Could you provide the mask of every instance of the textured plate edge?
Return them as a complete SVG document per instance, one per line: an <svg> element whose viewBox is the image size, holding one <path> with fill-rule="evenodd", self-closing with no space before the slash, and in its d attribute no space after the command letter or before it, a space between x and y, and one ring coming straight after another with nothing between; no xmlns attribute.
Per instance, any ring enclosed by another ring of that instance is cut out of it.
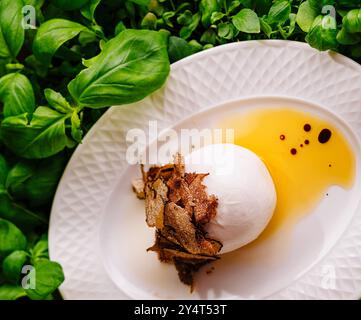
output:
<svg viewBox="0 0 361 320"><path fill-rule="evenodd" d="M310 47L307 43L287 40L253 40L249 41L246 41L231 43L212 48L187 57L171 65L171 72L177 70L198 59L201 59L210 55L225 51L231 50L234 48L240 49L259 45L263 45L269 47L283 47L287 46L294 47L313 52L317 52L321 55L326 55L330 57L334 60L343 65L353 69L358 69L361 73L361 65L349 58L333 51L320 52ZM72 168L72 163L75 162L85 144L90 140L102 123L107 121L111 116L116 108L120 106L111 106L93 126L83 140L82 144L78 146L72 155L67 165L59 182L52 204L49 222L49 231L48 235L49 241L49 256L51 258L54 247L52 243L53 234L53 230L52 226L53 222L53 213L55 210L55 201L59 195L59 186L63 183L64 177ZM277 295L291 285L296 283L302 277L290 283L288 286L273 293L269 298ZM66 299L67 295L66 290L60 287L59 290L64 298ZM360 295L356 295L356 299L358 299ZM289 98L298 98L290 96ZM167 82L163 85L166 86ZM326 259L327 255L323 258ZM338 242L334 245L336 246Z"/></svg>

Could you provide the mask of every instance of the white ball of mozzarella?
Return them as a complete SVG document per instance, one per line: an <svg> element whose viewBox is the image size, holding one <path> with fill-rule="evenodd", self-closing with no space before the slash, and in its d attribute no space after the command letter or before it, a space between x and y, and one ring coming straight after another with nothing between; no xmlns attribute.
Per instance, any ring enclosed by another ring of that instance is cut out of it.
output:
<svg viewBox="0 0 361 320"><path fill-rule="evenodd" d="M213 144L194 151L185 158L186 172L210 173L204 180L209 195L214 193L218 198L218 207L216 216L205 227L210 237L222 242L223 247L220 253L227 253L243 246L258 238L269 222L275 209L277 200L275 187L268 169L259 157L248 149L232 144Z"/></svg>

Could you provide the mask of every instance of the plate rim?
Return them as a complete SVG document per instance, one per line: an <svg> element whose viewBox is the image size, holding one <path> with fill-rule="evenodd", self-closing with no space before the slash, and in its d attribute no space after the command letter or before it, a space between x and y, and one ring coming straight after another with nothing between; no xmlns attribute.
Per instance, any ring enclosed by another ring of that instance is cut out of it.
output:
<svg viewBox="0 0 361 320"><path fill-rule="evenodd" d="M198 59L212 55L217 55L219 52L226 51L236 48L240 50L244 47L251 45L269 45L277 47L294 46L303 50L316 51L307 44L308 43L286 40L251 40L222 45L194 54L172 64L171 67L171 73ZM60 186L64 183L65 177L72 169L72 165L81 151L78 145L69 160L58 185L51 208L51 211L49 223L49 255L52 256L53 250L55 250L52 240L53 236L53 229L52 227L54 223L55 200L61 197L60 192ZM83 140L82 145L86 145L95 133L98 128L113 114L118 106L111 106L93 126ZM344 65L354 69L357 68L361 73L361 65L349 58L338 53L329 51L329 52L320 53L333 57ZM317 102L311 101L292 96L287 97L287 96L274 95L273 97L281 97L298 100L303 100L312 104L321 105ZM283 288L276 291L269 296L276 295L283 290L300 279L296 279ZM67 298L67 294L66 289L60 287L60 291L65 300ZM229 103L236 99L231 99L210 107L211 108ZM260 96L240 96L238 100L251 98L255 98ZM355 297L357 300L361 295L361 288L360 291ZM355 137L361 142L359 138L355 133ZM204 112L207 110L200 110L199 113ZM272 96L273 95L267 95L263 97ZM180 122L185 120L183 117ZM343 231L346 233L348 228ZM344 121L347 126L350 125ZM337 245L338 241L334 244Z"/></svg>
<svg viewBox="0 0 361 320"><path fill-rule="evenodd" d="M209 112L217 111L214 109L221 109L236 103L245 104L249 102L261 100L282 100L292 102L299 104L305 104L313 108L321 110L322 114L336 122L339 130L348 135L350 140L349 143L354 142L355 144L352 148L361 162L361 137L359 138L355 133L351 126L340 117L340 115L336 114L324 106L316 102L301 98L275 95L260 95L258 96L247 96L236 99L233 99L225 101L220 104L213 105L204 110L200 110L172 124L173 125L161 131L160 131L157 138L162 137L168 130L178 126L190 120L194 117L198 117ZM268 299L295 283L314 267L327 257L327 256L338 243L347 231L351 223L359 208L361 209L361 197L357 200L356 209L346 227L341 233L338 239L328 248L327 252L313 261L306 269L301 271L295 278L282 288L278 289L271 293L264 296L263 299ZM102 259L104 268L108 274L110 274L112 269L108 260L106 259L104 254L101 251L99 254ZM121 179L126 172L128 168L124 168L123 172L119 174ZM101 229L103 228L103 224L106 217L103 215L101 223ZM121 287L117 282L113 281L120 291ZM150 299L146 294L140 299ZM131 294L125 293L132 299L136 299ZM360 292L356 297L361 297L361 287ZM154 142L154 141L149 141L148 146ZM113 280L113 276L110 275L110 279ZM102 234L102 229L98 231ZM126 278L125 274L122 278ZM159 299L154 297L153 299Z"/></svg>

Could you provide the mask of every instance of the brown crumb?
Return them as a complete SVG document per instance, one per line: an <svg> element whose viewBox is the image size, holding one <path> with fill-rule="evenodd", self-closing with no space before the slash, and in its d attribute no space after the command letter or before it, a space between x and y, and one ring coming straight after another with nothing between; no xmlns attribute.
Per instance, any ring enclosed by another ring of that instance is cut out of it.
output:
<svg viewBox="0 0 361 320"><path fill-rule="evenodd" d="M145 199L145 193L144 186L145 188L144 182L142 178L138 179L134 179L132 182L132 186L133 190L136 194L136 196L140 199Z"/></svg>
<svg viewBox="0 0 361 320"><path fill-rule="evenodd" d="M215 269L214 265L213 267L212 265L207 271L206 269L206 274L211 274Z"/></svg>
<svg viewBox="0 0 361 320"><path fill-rule="evenodd" d="M210 274L214 271L212 269L208 269L206 272L206 274Z"/></svg>

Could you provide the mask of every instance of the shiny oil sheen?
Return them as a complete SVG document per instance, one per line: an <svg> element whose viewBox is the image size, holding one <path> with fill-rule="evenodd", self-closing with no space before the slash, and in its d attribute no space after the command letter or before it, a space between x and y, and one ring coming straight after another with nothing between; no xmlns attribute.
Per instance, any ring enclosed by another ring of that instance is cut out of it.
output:
<svg viewBox="0 0 361 320"><path fill-rule="evenodd" d="M341 132L332 124L311 114L288 108L257 109L232 118L228 117L221 121L221 128L233 128L235 133L235 144L245 147L253 151L264 161L270 172L276 187L277 195L277 205L272 219L265 230L256 242L266 238L283 226L292 226L302 217L312 211L322 198L328 196L327 191L330 186L337 185L346 189L351 188L354 182L355 172L355 156L348 142ZM327 143L319 143L319 136L323 129L327 129L332 133Z"/></svg>

